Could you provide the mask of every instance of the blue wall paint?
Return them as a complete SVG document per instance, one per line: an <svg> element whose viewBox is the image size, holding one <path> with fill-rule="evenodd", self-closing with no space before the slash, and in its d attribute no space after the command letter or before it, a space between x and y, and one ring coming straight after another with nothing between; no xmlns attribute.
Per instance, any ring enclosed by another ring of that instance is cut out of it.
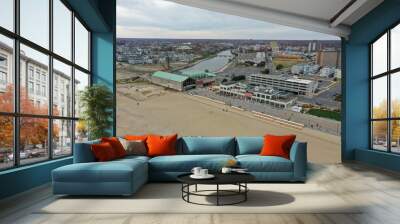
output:
<svg viewBox="0 0 400 224"><path fill-rule="evenodd" d="M116 61L115 56L116 34L116 0L111 0L107 1L102 1L98 3L99 10L105 18L105 22L112 28L109 32L92 32L92 63L93 83L97 83L104 84L109 87L113 94L114 103L113 114L113 124L110 128L110 133L115 136L116 134L116 72L115 65Z"/></svg>
<svg viewBox="0 0 400 224"><path fill-rule="evenodd" d="M57 160L49 161L43 163L31 165L1 172L0 173L0 180L1 186L0 195L0 199L11 196L13 195L30 189L44 184L51 180L51 171L56 168L62 166L67 165L72 163L72 157Z"/></svg>
<svg viewBox="0 0 400 224"><path fill-rule="evenodd" d="M92 38L92 65L93 83L97 83L107 85L113 93L114 97L114 103L116 99L115 94L116 93L115 88L115 70L114 65L115 67L114 52L114 35L109 33L93 33ZM113 125L110 129L110 134L115 135L115 107L112 114L114 114L113 119Z"/></svg>
<svg viewBox="0 0 400 224"><path fill-rule="evenodd" d="M112 89L115 97L115 54L116 12L116 0L66 0L80 16L93 33L92 38L92 67L93 75L92 79L94 83L104 83ZM44 184L51 180L51 171L56 168L62 166L72 163L72 158L64 158L64 159L49 161L0 172L0 199L19 193ZM109 127L111 131L115 132L115 119L113 119L114 123L113 127Z"/></svg>
<svg viewBox="0 0 400 224"><path fill-rule="evenodd" d="M105 21L106 17L101 13L99 5L107 1L93 0L66 0L71 6L79 15L90 28L92 31L97 32L109 32L113 28ZM109 1L113 2L113 0Z"/></svg>
<svg viewBox="0 0 400 224"><path fill-rule="evenodd" d="M355 152L355 160L363 162L373 166L375 166L395 171L400 172L400 155L389 153L377 151L368 150L364 149L356 149Z"/></svg>
<svg viewBox="0 0 400 224"><path fill-rule="evenodd" d="M391 26L400 21L400 0L386 0L352 26L352 31L348 41L345 41L344 45L345 61L344 65L345 81L343 91L344 103L343 107L344 111L342 145L342 160L356 160L383 167L389 169L397 169L399 165L392 166L396 164L390 161L396 160L400 157L394 156L389 159L387 155L383 156L373 151L368 150L370 137L369 132L369 71L369 43ZM397 163L400 164L400 159Z"/></svg>

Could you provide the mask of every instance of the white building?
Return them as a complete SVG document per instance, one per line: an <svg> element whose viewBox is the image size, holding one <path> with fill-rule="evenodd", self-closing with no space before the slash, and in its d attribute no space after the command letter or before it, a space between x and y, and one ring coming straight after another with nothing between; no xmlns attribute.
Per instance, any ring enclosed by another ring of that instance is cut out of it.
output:
<svg viewBox="0 0 400 224"><path fill-rule="evenodd" d="M266 55L265 52L256 52L254 53L240 53L237 58L238 63L241 63L252 62L256 64L258 64L264 61L265 63L266 59Z"/></svg>
<svg viewBox="0 0 400 224"><path fill-rule="evenodd" d="M312 64L297 64L292 66L291 71L292 74L297 74L312 75L317 74L320 67L318 66L320 65Z"/></svg>
<svg viewBox="0 0 400 224"><path fill-rule="evenodd" d="M249 86L245 84L241 83L227 82L229 83L224 83L220 84L219 89L219 93L223 95L228 96L239 98L245 100L249 100L270 105L275 107L284 108L288 108L295 103L296 99L295 97L291 96L284 92L278 91L272 88L254 87Z"/></svg>
<svg viewBox="0 0 400 224"><path fill-rule="evenodd" d="M323 67L320 71L320 76L323 77L333 77L333 76L335 73L335 69L333 68L327 67Z"/></svg>
<svg viewBox="0 0 400 224"><path fill-rule="evenodd" d="M277 75L253 74L249 76L249 83L255 86L260 86L278 89L278 90L290 92L300 95L312 96L318 87L318 83L316 81L304 79L301 79L295 76Z"/></svg>
<svg viewBox="0 0 400 224"><path fill-rule="evenodd" d="M335 69L335 73L334 77L340 79L342 78L342 73L341 69Z"/></svg>

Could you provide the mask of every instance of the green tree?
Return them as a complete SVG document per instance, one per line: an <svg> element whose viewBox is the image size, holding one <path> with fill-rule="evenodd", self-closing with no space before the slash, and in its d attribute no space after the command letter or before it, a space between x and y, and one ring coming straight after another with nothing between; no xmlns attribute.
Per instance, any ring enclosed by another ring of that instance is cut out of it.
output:
<svg viewBox="0 0 400 224"><path fill-rule="evenodd" d="M276 69L279 70L283 69L285 67L281 64L277 64L279 65L276 65Z"/></svg>
<svg viewBox="0 0 400 224"><path fill-rule="evenodd" d="M108 131L112 124L112 120L113 96L112 92L106 86L102 85L92 85L94 86L84 88L86 89L80 93L80 105L83 110L82 117L88 129L89 139L95 139L111 135Z"/></svg>

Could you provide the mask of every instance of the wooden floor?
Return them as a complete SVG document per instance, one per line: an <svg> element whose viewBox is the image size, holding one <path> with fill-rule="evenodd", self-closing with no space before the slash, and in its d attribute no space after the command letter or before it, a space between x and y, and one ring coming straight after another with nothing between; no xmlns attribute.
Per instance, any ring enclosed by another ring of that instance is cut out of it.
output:
<svg viewBox="0 0 400 224"><path fill-rule="evenodd" d="M316 165L312 164L309 176L309 182L318 183L350 203L355 202L363 201L367 206L363 208L361 213L353 214L243 214L140 214L35 214L34 211L48 201L54 200L49 186L44 186L9 199L0 202L0 223L25 223L29 224L72 223L76 224L80 223L89 224L99 223L110 224L159 224L198 224L214 224L227 223L231 224L288 223L300 223L304 224L323 223L359 223L400 224L400 178L399 174L391 173L385 171L372 168L359 164Z"/></svg>

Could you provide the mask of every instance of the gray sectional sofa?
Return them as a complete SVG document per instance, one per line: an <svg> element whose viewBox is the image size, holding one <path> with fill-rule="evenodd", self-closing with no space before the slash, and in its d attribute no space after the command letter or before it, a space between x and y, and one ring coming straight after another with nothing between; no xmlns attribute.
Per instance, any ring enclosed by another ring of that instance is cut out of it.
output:
<svg viewBox="0 0 400 224"><path fill-rule="evenodd" d="M257 182L302 182L306 181L307 159L307 143L295 142L292 146L290 153L290 159L272 156L259 156L260 151L263 145L263 137L180 137L177 143L177 155L152 157L142 156L128 156L121 159L105 162L96 162L89 145L99 142L95 141L75 144L74 163L55 169L52 173L54 194L81 195L132 195L143 185L148 182L176 181L178 175L190 172L193 167L199 166L208 169L212 172L218 172L230 160L236 160L241 168L247 168L249 172L255 176Z"/></svg>

